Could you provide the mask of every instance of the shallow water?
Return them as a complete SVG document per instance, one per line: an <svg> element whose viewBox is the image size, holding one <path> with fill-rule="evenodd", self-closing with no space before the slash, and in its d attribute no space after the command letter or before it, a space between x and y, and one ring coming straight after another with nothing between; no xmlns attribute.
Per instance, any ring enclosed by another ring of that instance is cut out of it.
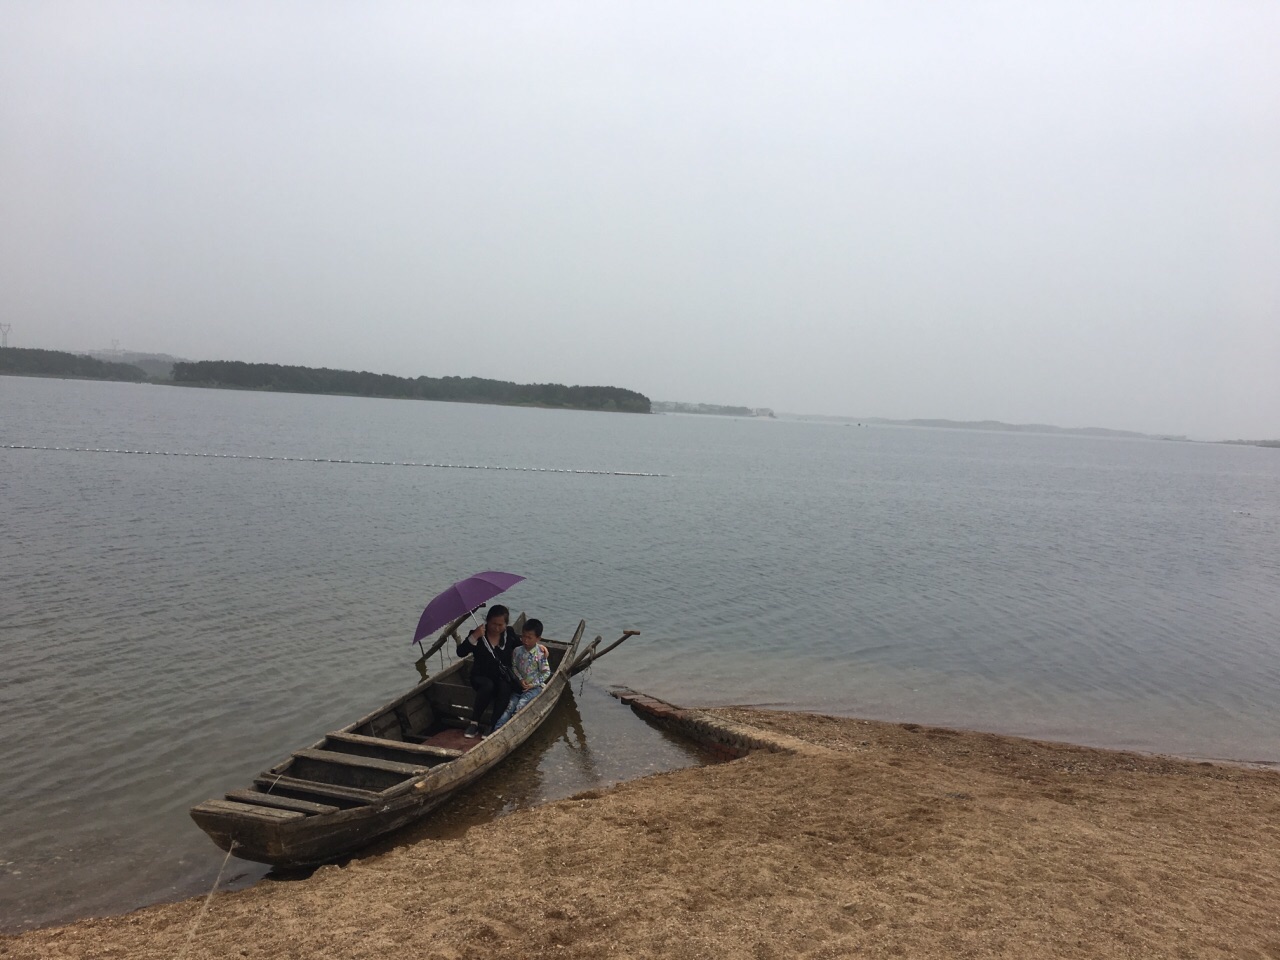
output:
<svg viewBox="0 0 1280 960"><path fill-rule="evenodd" d="M583 771L602 768L605 781L698 761L696 754L659 736L602 692L618 682L685 704L755 703L954 725L1199 756L1280 760L1280 451L1235 446L676 416L638 416L0 377L0 444L604 471L580 474L1 449L0 707L11 735L0 741L0 920L7 927L130 906L208 886L223 858L184 813L414 683L409 639L424 602L447 583L481 569L508 569L530 577L506 598L563 637L585 616L590 636L644 631L590 672L575 701L592 765L561 740L487 789L528 803L592 786Z"/></svg>

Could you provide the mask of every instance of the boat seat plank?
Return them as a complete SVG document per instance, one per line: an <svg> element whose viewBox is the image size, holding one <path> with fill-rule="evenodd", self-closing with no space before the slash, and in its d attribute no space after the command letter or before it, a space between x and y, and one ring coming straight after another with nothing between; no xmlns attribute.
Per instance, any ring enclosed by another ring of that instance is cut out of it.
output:
<svg viewBox="0 0 1280 960"><path fill-rule="evenodd" d="M352 733L334 732L327 735L328 740L344 743L357 744L373 747L384 747L408 754L440 760L453 760L463 755L463 751L422 744L371 737Z"/></svg>
<svg viewBox="0 0 1280 960"><path fill-rule="evenodd" d="M273 823L280 823L304 818L305 814L298 811L280 809L226 800L208 800L198 805L195 809L204 813L247 817Z"/></svg>
<svg viewBox="0 0 1280 960"><path fill-rule="evenodd" d="M306 814L323 815L337 812L342 808L329 804L318 803L249 790L231 791L225 795L227 800L243 803L296 811Z"/></svg>
<svg viewBox="0 0 1280 960"><path fill-rule="evenodd" d="M284 776L269 774L255 778L254 784L265 789L271 789L275 792L287 791L360 804L371 804L382 800L378 792Z"/></svg>
<svg viewBox="0 0 1280 960"><path fill-rule="evenodd" d="M343 766L355 767L400 775L406 778L421 775L428 772L426 766L366 757L326 750L304 749L292 752L294 757Z"/></svg>
<svg viewBox="0 0 1280 960"><path fill-rule="evenodd" d="M392 711L374 719L361 728L374 737L397 740L402 738L405 725L398 712Z"/></svg>
<svg viewBox="0 0 1280 960"><path fill-rule="evenodd" d="M476 702L476 691L468 684L438 683L429 688L427 692L428 698L432 704L473 710Z"/></svg>

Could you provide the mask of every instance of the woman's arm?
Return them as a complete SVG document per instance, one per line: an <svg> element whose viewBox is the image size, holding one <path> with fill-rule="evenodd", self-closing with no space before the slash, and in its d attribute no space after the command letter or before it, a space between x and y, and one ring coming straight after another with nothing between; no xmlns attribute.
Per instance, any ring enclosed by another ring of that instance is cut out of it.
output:
<svg viewBox="0 0 1280 960"><path fill-rule="evenodd" d="M456 643L455 653L458 658L462 658L472 653L472 649L478 638L483 632L483 628L477 627L466 634L460 639Z"/></svg>

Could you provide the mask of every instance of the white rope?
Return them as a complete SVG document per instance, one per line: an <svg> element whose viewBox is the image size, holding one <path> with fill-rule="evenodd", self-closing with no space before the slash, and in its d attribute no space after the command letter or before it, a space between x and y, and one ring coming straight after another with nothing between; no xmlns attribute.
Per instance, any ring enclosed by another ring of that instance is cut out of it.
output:
<svg viewBox="0 0 1280 960"><path fill-rule="evenodd" d="M188 952L195 935L208 910L226 866L237 843L233 841L230 846L211 888L189 931L185 942L176 960L184 960Z"/></svg>
<svg viewBox="0 0 1280 960"><path fill-rule="evenodd" d="M284 773L280 773L275 775L275 779L267 789L264 793L264 795L268 795L285 775Z"/></svg>

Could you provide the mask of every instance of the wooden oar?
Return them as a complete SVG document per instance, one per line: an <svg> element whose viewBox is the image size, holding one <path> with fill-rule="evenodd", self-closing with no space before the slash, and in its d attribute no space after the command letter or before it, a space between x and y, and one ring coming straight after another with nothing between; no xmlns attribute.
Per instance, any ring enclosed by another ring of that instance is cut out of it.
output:
<svg viewBox="0 0 1280 960"><path fill-rule="evenodd" d="M602 638L598 636L592 643L575 661L570 671L571 675L581 672L597 660L617 647L630 637L639 634L639 630L626 630L620 638L602 650L596 650Z"/></svg>
<svg viewBox="0 0 1280 960"><path fill-rule="evenodd" d="M595 650L602 641L602 636L597 636L578 656L570 668L570 676L582 671L589 663Z"/></svg>
<svg viewBox="0 0 1280 960"><path fill-rule="evenodd" d="M604 649L597 652L592 659L599 659L620 645L628 638L635 635L639 635L640 631L636 630L625 630L621 638L617 640Z"/></svg>
<svg viewBox="0 0 1280 960"><path fill-rule="evenodd" d="M467 613L456 619L446 626L439 636L436 642L424 653L423 660L427 659L440 649L452 635L456 643L459 639L456 634L457 629L472 613Z"/></svg>

